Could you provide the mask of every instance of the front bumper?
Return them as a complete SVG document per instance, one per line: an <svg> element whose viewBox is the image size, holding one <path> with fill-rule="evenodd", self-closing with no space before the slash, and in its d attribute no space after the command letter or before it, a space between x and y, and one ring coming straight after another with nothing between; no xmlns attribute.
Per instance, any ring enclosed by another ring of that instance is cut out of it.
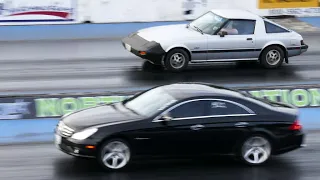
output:
<svg viewBox="0 0 320 180"><path fill-rule="evenodd" d="M77 141L67 137L62 136L58 133L56 131L55 136L55 144L58 149L63 152L70 155L78 157L91 158L95 158L96 156L97 151L96 148L96 143L89 140L83 141Z"/></svg>
<svg viewBox="0 0 320 180"><path fill-rule="evenodd" d="M122 39L122 44L126 50L130 52L143 59L145 59L156 65L161 65L165 52L163 48L162 48L160 44L154 41L148 41L141 37L137 34L136 33Z"/></svg>
<svg viewBox="0 0 320 180"><path fill-rule="evenodd" d="M308 45L302 45L301 48L301 53L303 53L307 51L309 47Z"/></svg>

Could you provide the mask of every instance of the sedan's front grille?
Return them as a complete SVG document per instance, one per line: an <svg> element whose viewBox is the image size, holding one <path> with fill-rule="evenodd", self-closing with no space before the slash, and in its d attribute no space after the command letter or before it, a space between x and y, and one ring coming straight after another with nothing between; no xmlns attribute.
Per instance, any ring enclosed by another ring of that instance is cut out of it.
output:
<svg viewBox="0 0 320 180"><path fill-rule="evenodd" d="M60 134L64 136L69 137L74 133L74 130L67 126L61 121L60 121L58 125L58 130Z"/></svg>

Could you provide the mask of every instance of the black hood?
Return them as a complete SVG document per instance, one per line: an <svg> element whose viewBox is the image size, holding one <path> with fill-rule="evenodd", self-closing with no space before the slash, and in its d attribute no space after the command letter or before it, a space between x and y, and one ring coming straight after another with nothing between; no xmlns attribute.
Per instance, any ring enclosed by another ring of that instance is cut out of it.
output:
<svg viewBox="0 0 320 180"><path fill-rule="evenodd" d="M143 117L134 113L127 109L122 105L122 104L119 103L115 104L98 106L90 108L75 112L63 118L63 122L68 126L73 129L78 130L84 129L92 126L105 124L119 122L123 122L135 120L141 120Z"/></svg>

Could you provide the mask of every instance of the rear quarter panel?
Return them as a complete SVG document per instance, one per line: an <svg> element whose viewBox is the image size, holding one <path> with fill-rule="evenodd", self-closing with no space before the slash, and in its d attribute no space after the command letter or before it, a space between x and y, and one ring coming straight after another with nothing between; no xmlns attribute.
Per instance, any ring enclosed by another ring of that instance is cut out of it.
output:
<svg viewBox="0 0 320 180"><path fill-rule="evenodd" d="M257 25L256 23L257 28L255 32L256 38L256 47L257 49L261 49L261 52L267 47L271 45L281 45L286 48L295 47L300 47L300 41L303 39L301 35L293 31L284 33L266 33L265 25L263 19L257 21ZM300 50L289 50L288 52L290 57L291 56L298 55L300 54ZM279 25L281 28L282 26L276 23L274 24Z"/></svg>
<svg viewBox="0 0 320 180"><path fill-rule="evenodd" d="M254 99L248 98L249 99L242 100L238 103L240 103L248 107L254 111L256 115L251 117L253 118L248 122L252 125L250 127L252 132L256 132L258 133L260 132L268 135L273 138L271 139L276 139L282 136L286 136L289 132L290 133L289 129L288 129L291 124L298 118L299 112L296 108L292 107L274 107Z"/></svg>
<svg viewBox="0 0 320 180"><path fill-rule="evenodd" d="M271 141L271 142L276 153L276 151L284 147L291 146L289 145L293 143L289 140L298 132L292 131L288 128L293 124L293 122L299 118L299 113L297 109L292 107L271 107L269 108L262 108L257 114L256 119L255 119L252 127L251 128L252 133L262 134L267 136Z"/></svg>

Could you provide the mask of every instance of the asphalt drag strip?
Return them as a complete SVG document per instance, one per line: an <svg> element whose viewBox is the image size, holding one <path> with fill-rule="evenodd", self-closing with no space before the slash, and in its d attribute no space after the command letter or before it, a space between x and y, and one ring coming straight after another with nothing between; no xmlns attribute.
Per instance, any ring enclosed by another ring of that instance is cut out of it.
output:
<svg viewBox="0 0 320 180"><path fill-rule="evenodd" d="M0 179L23 180L80 180L104 179L113 180L173 180L182 179L189 180L198 179L207 180L218 179L257 180L285 179L292 180L314 180L320 177L320 132L314 132L308 134L306 142L308 146L284 155L273 157L266 165L259 167L249 167L235 161L231 158L223 157L216 157L203 159L177 160L163 160L136 162L129 168L125 171L119 172L104 172L97 164L94 160L76 159L57 150L53 144L43 144L3 146L0 147Z"/></svg>
<svg viewBox="0 0 320 180"><path fill-rule="evenodd" d="M128 52L124 49L119 40L112 41L104 39L78 40L19 42L0 44L3 51L0 61L0 90L1 94L19 94L40 92L45 93L52 91L58 92L67 91L77 92L81 90L92 91L98 89L104 89L106 90L122 88L134 88L144 86L150 86L185 81L195 81L215 83L219 85L234 84L244 84L244 86L259 83L279 83L284 84L292 82L298 82L305 83L313 81L320 82L320 61L319 36L314 34L305 35L305 43L309 45L308 51L300 56L293 57L288 60L291 62L278 69L273 70L265 69L255 66L239 66L232 63L213 63L209 65L198 64L190 66L185 72L177 73L166 72L145 66L143 60Z"/></svg>
<svg viewBox="0 0 320 180"><path fill-rule="evenodd" d="M289 63L278 69L264 69L253 63L242 65L236 65L232 63L217 63L209 65L193 65L185 71L180 73L174 73L163 71L160 69L144 66L141 60L134 59L130 60L130 66L124 62L116 61L103 62L86 60L78 64L70 64L66 62L53 63L47 62L39 64L29 64L28 62L19 64L6 64L0 67L0 89L1 95L13 95L39 92L44 93L57 92L61 93L65 91L77 92L85 90L91 92L97 89L102 89L106 91L128 88L134 88L146 86L149 87L164 84L180 82L204 82L213 83L219 85L228 85L239 84L243 86L253 86L256 84L262 84L266 83L271 84L282 83L280 84L296 83L305 84L307 83L320 84L320 60L318 55L310 55L292 58Z"/></svg>

